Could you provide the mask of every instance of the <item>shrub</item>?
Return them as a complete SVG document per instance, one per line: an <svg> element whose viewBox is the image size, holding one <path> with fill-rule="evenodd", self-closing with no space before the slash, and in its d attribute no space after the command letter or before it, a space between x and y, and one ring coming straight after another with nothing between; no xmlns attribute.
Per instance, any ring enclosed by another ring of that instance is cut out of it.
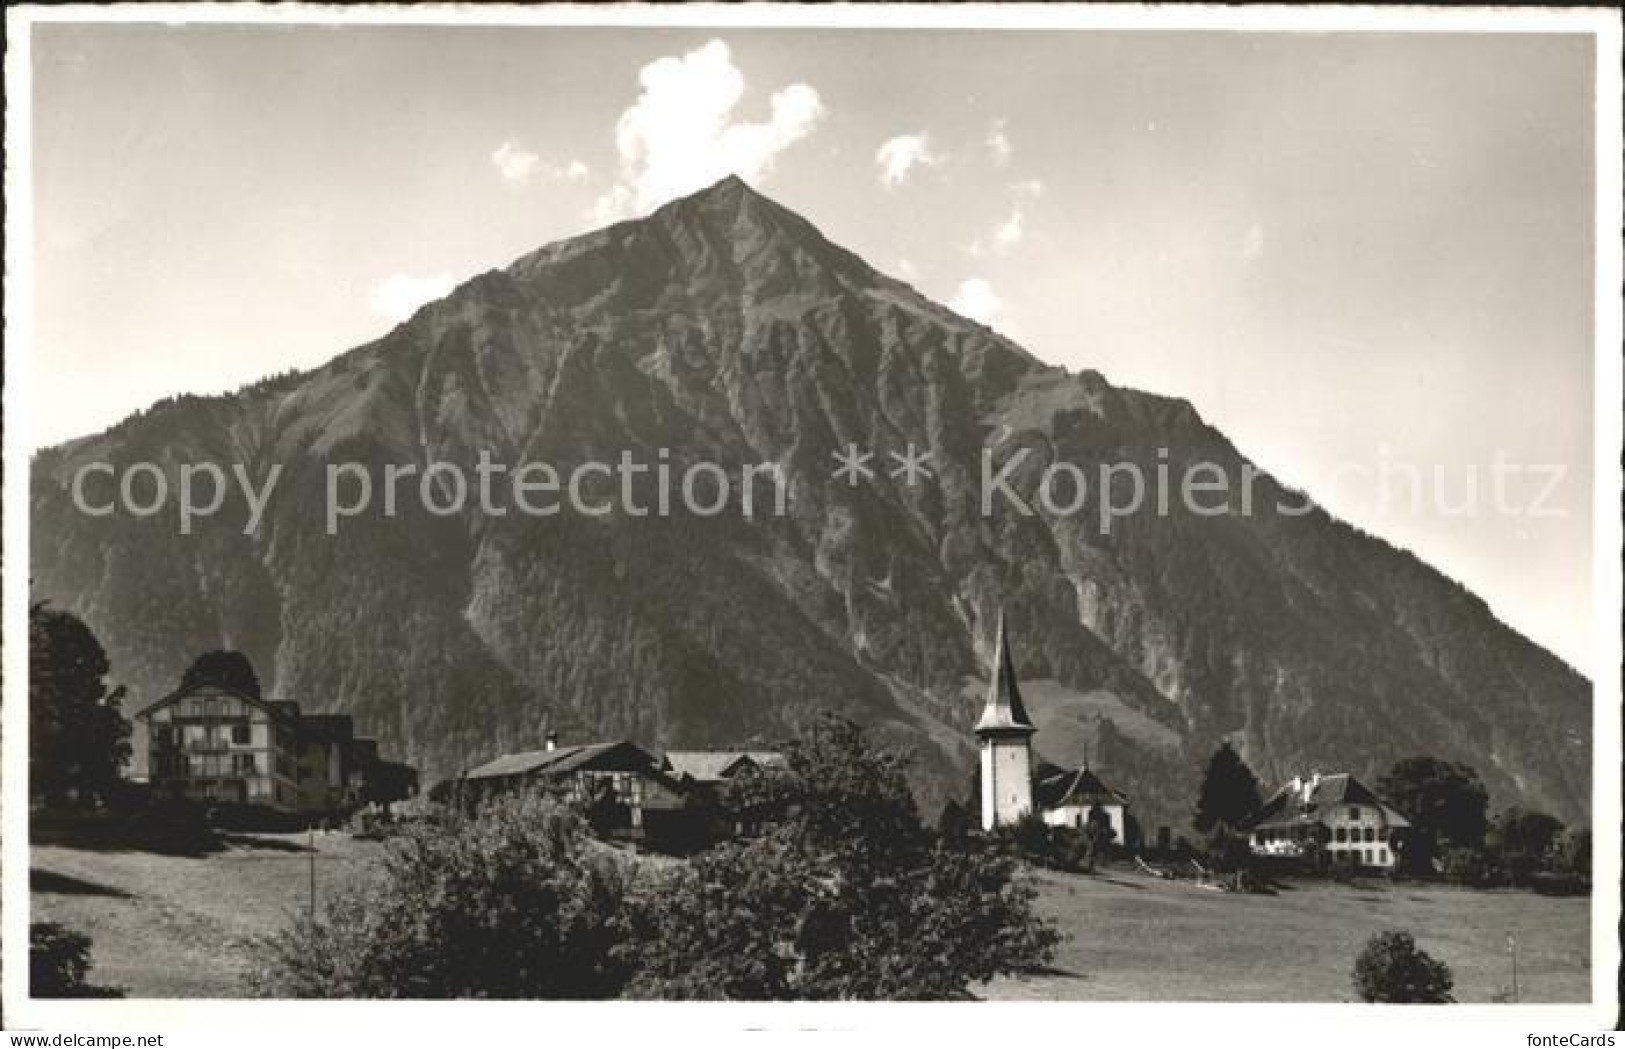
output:
<svg viewBox="0 0 1625 1049"><path fill-rule="evenodd" d="M1416 947L1413 937L1404 931L1387 931L1372 937L1361 951L1354 966L1353 979L1356 991L1362 1001L1376 1003L1446 1003L1455 1001L1452 996L1453 978L1447 966Z"/></svg>
<svg viewBox="0 0 1625 1049"><path fill-rule="evenodd" d="M1490 880L1494 872L1490 859L1482 848L1471 846L1446 847L1440 856L1442 871L1446 878L1457 883L1467 885L1483 885Z"/></svg>
<svg viewBox="0 0 1625 1049"><path fill-rule="evenodd" d="M37 998L102 998L121 997L121 989L91 985L86 978L91 965L90 955L91 941L89 937L54 923L33 923L30 927L30 993Z"/></svg>
<svg viewBox="0 0 1625 1049"><path fill-rule="evenodd" d="M91 941L87 936L53 923L33 923L30 927L30 991L34 997L77 997L87 987L85 978L90 966L89 952Z"/></svg>
<svg viewBox="0 0 1625 1049"><path fill-rule="evenodd" d="M1015 823L999 828L1001 836L1005 837L1016 854L1032 862L1042 865L1052 865L1054 856L1054 835L1051 827L1036 813L1029 812L1021 816Z"/></svg>
<svg viewBox="0 0 1625 1049"><path fill-rule="evenodd" d="M1049 961L1059 936L1032 913L1033 890L1017 878L1018 859L977 834L958 838L930 835L919 821L898 755L868 747L857 727L842 719L824 718L807 737L788 748L789 771L762 780L755 804L778 815L776 824L759 840L728 844L704 853L648 891L630 897L630 936L619 953L636 971L628 992L636 997L754 999L935 999L961 997L970 984Z"/></svg>
<svg viewBox="0 0 1625 1049"><path fill-rule="evenodd" d="M362 878L339 887L314 923L304 917L257 945L249 985L259 994L284 997L441 998L603 998L618 994L626 976L610 955L622 931L623 876L606 850L588 841L582 820L545 798L523 796L492 801L473 816L450 814L439 823L414 824L386 843L383 858Z"/></svg>

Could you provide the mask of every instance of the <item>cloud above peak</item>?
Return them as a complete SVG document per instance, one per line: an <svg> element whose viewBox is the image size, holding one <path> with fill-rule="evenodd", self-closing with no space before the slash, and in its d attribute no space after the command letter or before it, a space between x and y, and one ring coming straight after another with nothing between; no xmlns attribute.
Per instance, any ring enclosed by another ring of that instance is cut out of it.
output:
<svg viewBox="0 0 1625 1049"><path fill-rule="evenodd" d="M758 122L739 121L734 111L746 94L747 82L725 41L715 39L681 56L664 56L644 66L639 73L640 95L617 121L615 137L621 177L594 205L595 218L607 221L646 213L669 200L698 190L732 173L754 183L769 174L782 151L811 133L826 113L818 92L808 84L794 82L771 95L767 120Z"/></svg>
<svg viewBox="0 0 1625 1049"><path fill-rule="evenodd" d="M515 138L504 141L489 157L503 181L511 188L520 189L539 179L546 181L581 181L591 174L586 164L577 159L562 165L551 165L544 163L540 155L525 148Z"/></svg>
<svg viewBox="0 0 1625 1049"><path fill-rule="evenodd" d="M895 189L907 182L916 169L941 163L943 159L933 151L928 134L923 132L899 135L885 141L876 152L876 161L880 181L887 189Z"/></svg>

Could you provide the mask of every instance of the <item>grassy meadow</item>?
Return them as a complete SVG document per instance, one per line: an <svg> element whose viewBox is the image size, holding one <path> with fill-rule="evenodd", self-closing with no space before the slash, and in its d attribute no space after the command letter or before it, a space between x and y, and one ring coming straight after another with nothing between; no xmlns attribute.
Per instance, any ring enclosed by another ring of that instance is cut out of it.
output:
<svg viewBox="0 0 1625 1049"><path fill-rule="evenodd" d="M1577 1002L1590 1000L1590 899L1545 897L1525 892L1487 892L1428 885L1298 883L1266 896L1231 895L1115 869L1093 877L1036 872L1040 910L1067 934L1051 969L1042 973L995 981L976 993L993 999L1306 1001L1331 1002L1351 1000L1350 968L1365 938L1386 928L1403 928L1453 969L1459 1001L1492 1002L1510 983L1505 937L1516 936L1522 1001ZM56 921L92 937L92 982L137 997L240 997L249 941L308 907L312 855L318 893L374 854L381 846L337 833L316 836L313 854L304 835L239 836L224 850L195 857L40 845L32 848L32 921Z"/></svg>

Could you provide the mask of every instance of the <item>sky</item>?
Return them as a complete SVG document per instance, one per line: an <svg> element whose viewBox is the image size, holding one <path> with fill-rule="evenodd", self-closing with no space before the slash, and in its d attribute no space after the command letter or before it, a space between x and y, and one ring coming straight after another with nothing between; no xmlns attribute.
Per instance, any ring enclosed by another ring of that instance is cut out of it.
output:
<svg viewBox="0 0 1625 1049"><path fill-rule="evenodd" d="M1114 383L1187 398L1249 457L1348 520L1411 550L1482 595L1500 617L1585 670L1592 652L1593 48L1589 36L1140 32L49 25L34 27L35 448L96 431L173 392L224 391L268 373L312 366L385 332L417 306L544 243L628 217L735 172L877 266L1013 338L1050 364L1098 370Z"/></svg>

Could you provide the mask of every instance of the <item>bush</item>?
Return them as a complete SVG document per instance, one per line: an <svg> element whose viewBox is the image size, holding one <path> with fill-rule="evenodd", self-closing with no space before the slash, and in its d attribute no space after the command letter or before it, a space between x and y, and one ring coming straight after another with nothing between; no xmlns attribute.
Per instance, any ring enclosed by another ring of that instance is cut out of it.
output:
<svg viewBox="0 0 1625 1049"><path fill-rule="evenodd" d="M713 848L629 902L631 933L620 954L636 972L628 992L635 997L752 999L937 999L963 997L970 984L1049 961L1059 936L1032 913L1033 890L1017 878L1018 859L1002 850L1003 841L931 835L920 822L897 755L869 748L854 724L825 717L806 738L788 747L789 770L759 782L758 810L776 813L776 822L762 839Z"/></svg>
<svg viewBox="0 0 1625 1049"><path fill-rule="evenodd" d="M32 923L30 927L30 993L36 998L89 998L118 997L122 992L113 988L98 987L87 982L86 977L91 966L90 955L91 939L87 936L54 923Z"/></svg>
<svg viewBox="0 0 1625 1049"><path fill-rule="evenodd" d="M1353 971L1353 983L1361 1001L1375 1003L1447 1003L1455 1001L1452 996L1453 978L1447 966L1416 947L1413 937L1404 931L1387 931L1372 937L1358 956Z"/></svg>
<svg viewBox="0 0 1625 1049"><path fill-rule="evenodd" d="M414 824L386 843L383 858L364 878L339 887L314 924L304 917L256 946L250 986L266 996L320 998L604 998L620 993L626 974L610 956L622 932L623 877L608 852L588 841L583 820L542 797L522 796L492 801L473 816L450 814L440 822Z"/></svg>
<svg viewBox="0 0 1625 1049"><path fill-rule="evenodd" d="M1093 873L1097 865L1107 857L1113 846L1115 835L1106 817L1092 818L1086 827L1081 829L1065 825L1049 825L1038 814L1029 813L1013 824L999 828L995 836L1005 852L1034 864L1059 871Z"/></svg>
<svg viewBox="0 0 1625 1049"><path fill-rule="evenodd" d="M90 939L86 936L53 923L33 923L30 927L30 991L34 997L75 997L85 988L90 962L89 957Z"/></svg>
<svg viewBox="0 0 1625 1049"><path fill-rule="evenodd" d="M1446 847L1440 856L1442 872L1446 878L1459 884L1476 886L1488 883L1494 875L1494 866L1483 848L1470 846Z"/></svg>

